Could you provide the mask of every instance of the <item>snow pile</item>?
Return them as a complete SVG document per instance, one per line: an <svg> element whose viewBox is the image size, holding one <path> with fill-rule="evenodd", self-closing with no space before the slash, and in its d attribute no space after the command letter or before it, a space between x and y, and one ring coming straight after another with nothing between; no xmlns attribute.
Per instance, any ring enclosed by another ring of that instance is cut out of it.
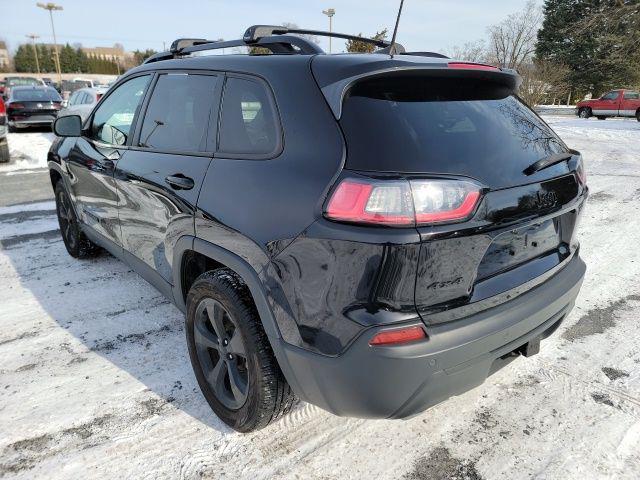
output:
<svg viewBox="0 0 640 480"><path fill-rule="evenodd" d="M38 169L47 167L47 153L51 143L55 136L52 132L32 132L27 130L14 133L8 135L8 141L10 152L11 161L7 164L0 164L0 173L21 171Z"/></svg>

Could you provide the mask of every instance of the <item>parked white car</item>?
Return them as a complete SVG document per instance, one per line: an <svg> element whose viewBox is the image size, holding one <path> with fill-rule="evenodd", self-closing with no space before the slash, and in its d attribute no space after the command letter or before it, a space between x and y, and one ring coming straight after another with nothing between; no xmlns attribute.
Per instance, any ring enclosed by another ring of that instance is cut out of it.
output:
<svg viewBox="0 0 640 480"><path fill-rule="evenodd" d="M65 108L61 110L58 116L79 115L83 122L89 115L95 105L106 92L108 88L100 87L95 88L84 88L77 90L71 94Z"/></svg>

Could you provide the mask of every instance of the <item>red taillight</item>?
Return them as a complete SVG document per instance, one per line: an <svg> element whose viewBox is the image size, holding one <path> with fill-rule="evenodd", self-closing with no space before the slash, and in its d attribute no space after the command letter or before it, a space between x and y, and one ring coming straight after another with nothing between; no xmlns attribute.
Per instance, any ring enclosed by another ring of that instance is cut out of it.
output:
<svg viewBox="0 0 640 480"><path fill-rule="evenodd" d="M473 214L481 196L481 187L474 183L464 180L434 179L412 180L345 179L338 186L331 197L325 210L325 217L335 221L392 226L411 226L467 220Z"/></svg>
<svg viewBox="0 0 640 480"><path fill-rule="evenodd" d="M490 65L474 63L458 62L447 63L449 68L458 69L480 70L484 70L493 71L499 70L499 68Z"/></svg>
<svg viewBox="0 0 640 480"><path fill-rule="evenodd" d="M369 345L374 346L378 346L399 345L426 339L427 336L423 328L419 326L413 326L411 327L401 328L379 332L370 340Z"/></svg>
<svg viewBox="0 0 640 480"><path fill-rule="evenodd" d="M98 102L100 100L103 95L104 94L98 94L100 93L96 94L96 102Z"/></svg>
<svg viewBox="0 0 640 480"><path fill-rule="evenodd" d="M414 217L406 182L401 181L379 182L371 182L343 180L333 194L327 206L326 213L327 217L334 220L361 223L402 226L414 224Z"/></svg>
<svg viewBox="0 0 640 480"><path fill-rule="evenodd" d="M4 102L0 97L0 115L2 115L6 114L6 110Z"/></svg>
<svg viewBox="0 0 640 480"><path fill-rule="evenodd" d="M18 109L22 109L26 107L23 104L19 103L10 103L9 105L9 109L14 110Z"/></svg>

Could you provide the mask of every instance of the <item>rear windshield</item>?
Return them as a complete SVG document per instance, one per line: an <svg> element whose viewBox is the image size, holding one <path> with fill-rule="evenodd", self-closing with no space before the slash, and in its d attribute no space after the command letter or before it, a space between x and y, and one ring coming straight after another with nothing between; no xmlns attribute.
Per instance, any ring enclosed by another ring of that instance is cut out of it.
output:
<svg viewBox="0 0 640 480"><path fill-rule="evenodd" d="M348 150L347 167L355 170L424 173L441 173L470 176L490 186L498 187L524 183L523 170L533 163L554 153L564 152L568 149L552 130L533 112L517 98L495 84L471 79L452 79L403 76L372 79L358 83L353 87L344 101L341 123L346 137Z"/></svg>
<svg viewBox="0 0 640 480"><path fill-rule="evenodd" d="M25 101L43 101L47 102L51 101L56 102L60 102L61 98L59 94L53 89L49 88L45 89L33 89L17 90L13 90L12 95L12 100Z"/></svg>

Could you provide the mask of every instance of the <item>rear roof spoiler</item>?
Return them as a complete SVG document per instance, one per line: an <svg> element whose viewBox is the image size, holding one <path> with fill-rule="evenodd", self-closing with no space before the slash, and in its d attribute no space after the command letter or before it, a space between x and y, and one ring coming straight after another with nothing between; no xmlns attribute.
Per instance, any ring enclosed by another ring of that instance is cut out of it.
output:
<svg viewBox="0 0 640 480"><path fill-rule="evenodd" d="M341 118L343 100L353 86L358 82L368 78L374 78L380 76L400 76L410 74L454 79L459 78L471 78L493 82L507 88L511 93L516 94L523 80L516 71L511 69L502 69L488 65L465 62L448 62L444 59L434 58L433 63L413 64L407 62L388 60L384 66L379 62L371 62L370 69L365 70L367 65L361 65L360 72L350 76L341 78L331 78L331 75L317 75L317 69L318 59L314 59L313 70L322 92L326 99L337 121ZM384 68L375 68L382 65Z"/></svg>

